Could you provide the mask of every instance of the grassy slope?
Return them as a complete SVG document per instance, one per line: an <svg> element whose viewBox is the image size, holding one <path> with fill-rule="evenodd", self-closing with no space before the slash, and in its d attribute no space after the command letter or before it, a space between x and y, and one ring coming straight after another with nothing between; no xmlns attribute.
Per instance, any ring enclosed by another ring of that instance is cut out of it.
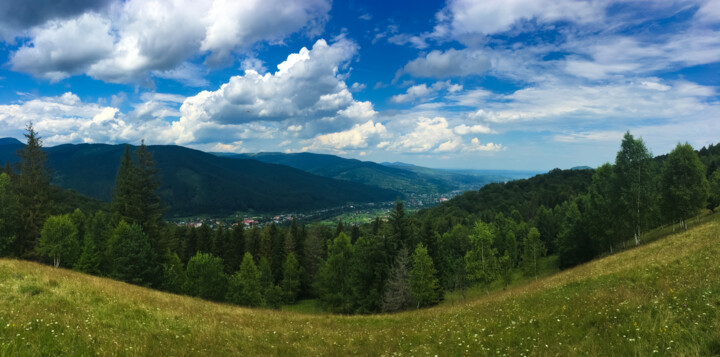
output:
<svg viewBox="0 0 720 357"><path fill-rule="evenodd" d="M523 285L454 305L384 316L353 316L305 315L281 311L251 310L172 295L36 264L11 260L0 261L0 355L38 354L203 355L349 355L353 354L390 355L396 352L406 355L578 355L649 355L656 351L663 355L720 355L720 221L716 218L685 232Z"/></svg>

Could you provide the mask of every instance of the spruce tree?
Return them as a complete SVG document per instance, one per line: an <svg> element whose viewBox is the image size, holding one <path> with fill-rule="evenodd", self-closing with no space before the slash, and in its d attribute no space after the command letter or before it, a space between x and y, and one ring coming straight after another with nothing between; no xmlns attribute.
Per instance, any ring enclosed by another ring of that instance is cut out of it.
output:
<svg viewBox="0 0 720 357"><path fill-rule="evenodd" d="M261 306L263 302L261 291L260 278L260 271L258 270L250 253L245 253L242 262L238 271L230 278L228 287L227 300L232 303L244 306L255 307Z"/></svg>
<svg viewBox="0 0 720 357"><path fill-rule="evenodd" d="M361 313L373 313L381 311L384 285L388 275L389 269L387 262L387 252L384 251L383 238L373 235L359 237L353 247L353 259L351 280L351 284L353 291L353 300L355 304L354 312Z"/></svg>
<svg viewBox="0 0 720 357"><path fill-rule="evenodd" d="M140 193L138 190L136 167L131 155L130 146L125 144L125 148L116 177L113 194L112 207L113 213L117 214L121 219L130 224L141 224L142 218Z"/></svg>
<svg viewBox="0 0 720 357"><path fill-rule="evenodd" d="M411 293L416 304L416 308L437 304L442 299L442 295L437 277L437 272L425 246L421 243L417 245L412 257L412 266L409 272L408 278Z"/></svg>
<svg viewBox="0 0 720 357"><path fill-rule="evenodd" d="M328 257L321 265L316 278L316 287L321 303L333 311L344 313L348 313L352 311L353 305L351 279L353 248L347 235L340 233L340 235L334 239L328 250Z"/></svg>
<svg viewBox="0 0 720 357"><path fill-rule="evenodd" d="M89 274L98 275L101 273L101 255L96 246L92 237L89 233L86 233L83 240L82 252L78 260L73 267L73 269L82 272Z"/></svg>
<svg viewBox="0 0 720 357"><path fill-rule="evenodd" d="M151 240L151 244L158 254L164 251L166 247L161 246L160 237L160 230L164 209L157 191L160 186L160 180L158 176L158 171L152 155L142 140L140 146L136 151L137 163L135 171L135 185L140 201L140 223L144 231Z"/></svg>
<svg viewBox="0 0 720 357"><path fill-rule="evenodd" d="M18 197L20 212L20 225L15 242L15 252L18 256L31 258L35 256L35 247L40 236L40 232L46 219L50 216L53 204L50 198L50 175L46 166L47 157L42 148L42 140L34 129L31 122L27 127L24 135L27 139L27 144L16 153L19 158L19 174L15 178L14 184Z"/></svg>
<svg viewBox="0 0 720 357"><path fill-rule="evenodd" d="M289 253L283 265L283 278L280 285L283 291L284 299L285 303L290 304L295 303L300 292L303 270L296 258L294 253Z"/></svg>
<svg viewBox="0 0 720 357"><path fill-rule="evenodd" d="M413 297L410 289L409 280L409 267L410 259L406 248L401 248L397 255L394 263L389 273L388 279L382 301L382 310L385 312L394 312L404 310L413 305Z"/></svg>
<svg viewBox="0 0 720 357"><path fill-rule="evenodd" d="M137 224L131 225L122 220L115 229L108 244L108 251L107 255L110 262L110 277L137 285L150 286L157 283L157 278L160 274L157 256L152 248L148 237L142 230L141 226Z"/></svg>
<svg viewBox="0 0 720 357"><path fill-rule="evenodd" d="M12 255L15 241L17 236L17 228L19 221L19 210L18 199L11 185L11 180L9 174L3 173L0 176L0 257Z"/></svg>

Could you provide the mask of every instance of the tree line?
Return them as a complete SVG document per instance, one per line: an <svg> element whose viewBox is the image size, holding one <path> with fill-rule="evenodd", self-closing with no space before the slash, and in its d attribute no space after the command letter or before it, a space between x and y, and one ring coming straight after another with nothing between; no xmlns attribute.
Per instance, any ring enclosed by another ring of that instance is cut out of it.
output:
<svg viewBox="0 0 720 357"><path fill-rule="evenodd" d="M478 191L469 192L440 206L409 216L399 201L386 220L378 218L371 224L346 227L340 220L335 228L293 220L289 226L271 225L246 229L242 224L192 227L169 224L162 220L165 209L157 193L160 183L154 160L144 144L133 152L127 145L118 170L111 206L86 213L79 209L59 214L52 207L50 178L41 139L30 125L26 131L27 145L18 152L20 160L15 168L6 165L0 177L0 254L34 260L162 290L246 306L275 308L307 298L317 298L328 311L343 313L391 312L434 305L442 301L445 291L462 291L476 284L484 288L499 280L507 287L516 272L537 277L542 256L557 255L562 268L581 263L606 252L611 253L628 239L640 245L644 231L668 221L686 228L686 220L702 208L720 203L720 170L706 170L720 155L720 148L711 146L696 153L689 144L680 144L666 157L653 158L642 141L626 133L614 164L606 164L595 170L555 171L526 180L489 185Z"/></svg>

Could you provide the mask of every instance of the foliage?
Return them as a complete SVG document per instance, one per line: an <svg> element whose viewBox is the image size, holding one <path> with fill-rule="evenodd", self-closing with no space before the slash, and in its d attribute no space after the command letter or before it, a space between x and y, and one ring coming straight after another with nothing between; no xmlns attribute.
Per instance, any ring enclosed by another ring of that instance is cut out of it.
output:
<svg viewBox="0 0 720 357"><path fill-rule="evenodd" d="M413 297L410 289L409 278L409 267L410 259L406 248L401 248L390 271L386 288L382 302L382 311L387 312L394 312L406 309L413 305Z"/></svg>
<svg viewBox="0 0 720 357"><path fill-rule="evenodd" d="M486 286L496 278L498 270L497 263L497 249L492 246L493 234L491 226L481 221L477 221L474 226L473 232L470 236L470 247L465 256L465 268L469 280L480 285Z"/></svg>
<svg viewBox="0 0 720 357"><path fill-rule="evenodd" d="M0 175L0 257L13 254L13 247L17 233L16 228L19 222L18 210L18 199L11 185L10 176L5 172Z"/></svg>
<svg viewBox="0 0 720 357"><path fill-rule="evenodd" d="M342 233L336 237L328 248L328 257L321 265L316 278L316 286L319 299L330 310L343 313L347 313L352 312L353 302L353 295L351 279L353 248L347 235Z"/></svg>
<svg viewBox="0 0 720 357"><path fill-rule="evenodd" d="M666 217L675 220L679 220L687 230L686 220L699 210L705 207L708 196L709 185L705 175L705 167L700 160L697 154L689 144L685 143L684 145L678 144L674 150L670 153L664 163L662 174L662 207Z"/></svg>
<svg viewBox="0 0 720 357"><path fill-rule="evenodd" d="M409 272L408 279L410 290L414 300L417 304L418 308L436 304L441 300L442 296L437 276L437 272L431 258L428 254L427 249L422 243L419 243L416 248L412 256L412 266Z"/></svg>
<svg viewBox="0 0 720 357"><path fill-rule="evenodd" d="M239 270L230 277L227 296L227 301L235 304L252 307L262 306L263 301L261 292L260 277L260 271L258 270L250 253L245 253Z"/></svg>
<svg viewBox="0 0 720 357"><path fill-rule="evenodd" d="M227 277L224 271L222 259L214 256L210 253L198 253L190 259L187 265L186 272L186 281L184 285L184 290L187 294L209 300L222 301L225 297L227 289Z"/></svg>
<svg viewBox="0 0 720 357"><path fill-rule="evenodd" d="M537 277L538 269L538 260L546 254L546 248L544 243L540 238L540 234L538 230L532 227L523 242L524 252L523 250L522 264L524 269L527 274Z"/></svg>
<svg viewBox="0 0 720 357"><path fill-rule="evenodd" d="M138 224L134 224L130 225L122 220L115 229L108 243L109 276L116 279L139 285L151 286L157 283L157 279L160 274L156 256L150 245L149 239Z"/></svg>
<svg viewBox="0 0 720 357"><path fill-rule="evenodd" d="M79 258L72 269L89 274L98 275L101 273L101 256L94 242L94 240L90 234L86 233L84 236L83 241L82 251Z"/></svg>
<svg viewBox="0 0 720 357"><path fill-rule="evenodd" d="M300 265L294 253L290 252L282 266L283 278L280 285L283 291L285 297L284 302L288 304L295 303L300 292L302 275L303 275L303 269Z"/></svg>
<svg viewBox="0 0 720 357"><path fill-rule="evenodd" d="M72 266L77 258L77 253L79 249L78 237L77 236L78 232L69 215L63 215L61 216L51 216L45 222L42 228L41 235L38 246L38 253L42 256L52 258L54 267L59 267L61 263L65 266Z"/></svg>
<svg viewBox="0 0 720 357"><path fill-rule="evenodd" d="M621 143L621 149L617 154L614 169L616 201L618 205L617 209L620 214L617 217L620 229L617 233L621 235L626 234L634 237L636 245L640 243L640 237L643 230L648 224L650 208L653 203L651 161L652 157L641 138L636 139L627 131Z"/></svg>

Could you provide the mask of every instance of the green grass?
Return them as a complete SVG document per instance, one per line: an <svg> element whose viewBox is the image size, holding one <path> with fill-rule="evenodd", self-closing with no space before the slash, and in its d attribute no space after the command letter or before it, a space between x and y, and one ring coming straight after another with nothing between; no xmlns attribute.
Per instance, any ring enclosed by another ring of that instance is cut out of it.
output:
<svg viewBox="0 0 720 357"><path fill-rule="evenodd" d="M289 355L398 355L429 356L491 355L495 356L550 355L657 355L711 356L720 354L720 221L717 217L706 223L693 226L689 230L568 270L539 279L520 282L508 289L470 297L464 301L423 310L387 315L359 316L311 315L287 311L253 310L168 294L74 272L17 260L0 260L0 355Z"/></svg>

